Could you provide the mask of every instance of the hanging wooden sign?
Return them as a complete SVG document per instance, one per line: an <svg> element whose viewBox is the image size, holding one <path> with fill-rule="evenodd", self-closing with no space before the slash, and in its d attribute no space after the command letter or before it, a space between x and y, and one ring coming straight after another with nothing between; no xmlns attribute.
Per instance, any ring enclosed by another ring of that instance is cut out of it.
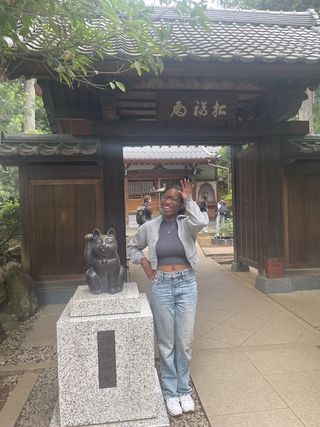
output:
<svg viewBox="0 0 320 427"><path fill-rule="evenodd" d="M168 126L186 127L190 126L195 127L229 127L234 125L236 121L236 107L237 99L236 94L232 94L217 92L211 92L201 91L193 92L181 91L163 91L157 94L157 120L161 121L165 120Z"/></svg>

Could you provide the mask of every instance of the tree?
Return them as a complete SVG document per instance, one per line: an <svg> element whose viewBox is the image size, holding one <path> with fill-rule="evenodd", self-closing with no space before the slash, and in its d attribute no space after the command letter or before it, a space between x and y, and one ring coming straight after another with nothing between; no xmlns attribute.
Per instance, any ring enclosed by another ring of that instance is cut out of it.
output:
<svg viewBox="0 0 320 427"><path fill-rule="evenodd" d="M36 79L26 79L24 83L25 99L25 103L24 126L24 133L30 133L35 132L36 125L35 120L35 111L36 107L35 103L36 97L35 90L34 86L36 82Z"/></svg>
<svg viewBox="0 0 320 427"><path fill-rule="evenodd" d="M118 50L116 44L119 39L128 39L138 53L135 59L122 59L123 65L116 73L120 74L134 68L140 74L144 71L162 72L163 66L162 57L174 55L174 47L170 40L171 24L161 25L152 19L153 7L145 5L143 0L31 0L0 0L0 72L10 75L10 66L20 60L28 59L40 64L54 76L71 86L75 80L81 82L92 83L92 77L104 73L97 68L97 61L101 61L107 55L117 59ZM161 5L172 5L180 18L188 21L193 25L204 24L206 0L160 0ZM124 86L116 80L112 80L110 84L112 88L118 87L124 91ZM37 47L35 51L33 43L36 37Z"/></svg>
<svg viewBox="0 0 320 427"><path fill-rule="evenodd" d="M221 192L226 195L229 194L230 190L230 181L231 159L231 151L229 146L223 146L219 148L217 153L218 155L217 165L221 166L221 168L217 168L217 173L218 181L220 185Z"/></svg>
<svg viewBox="0 0 320 427"><path fill-rule="evenodd" d="M24 126L26 106L25 79L19 79L14 81L4 81L0 82L0 133L19 133L24 131ZM18 178L18 174L17 167L10 167L4 168L0 165L0 205L5 201L9 199L19 199ZM42 98L37 96L35 101L35 119L36 127L35 132L38 133L50 132L47 116L44 108Z"/></svg>
<svg viewBox="0 0 320 427"><path fill-rule="evenodd" d="M5 133L19 133L24 131L24 127L26 104L25 79L18 79L14 81L4 81L0 82L0 132ZM46 112L44 108L42 98L38 95L35 100L35 122L36 124L34 132L41 133L50 132L49 124L47 118Z"/></svg>
<svg viewBox="0 0 320 427"><path fill-rule="evenodd" d="M13 82L0 82L0 128L1 132L14 133L22 131L22 125L24 118L24 109L25 101L23 89L23 85L21 81L17 81Z"/></svg>

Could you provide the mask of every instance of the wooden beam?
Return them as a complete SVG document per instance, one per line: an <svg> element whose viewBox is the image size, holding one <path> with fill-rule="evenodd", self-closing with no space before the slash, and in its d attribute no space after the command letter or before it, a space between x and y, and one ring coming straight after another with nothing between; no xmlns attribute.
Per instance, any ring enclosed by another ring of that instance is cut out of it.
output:
<svg viewBox="0 0 320 427"><path fill-rule="evenodd" d="M126 232L125 209L125 196L124 191L125 185L124 181L125 175L123 157L123 151L121 146L114 144L106 144L102 138L100 142L101 146L100 155L101 153L102 173L104 205L104 221L105 231L112 227L116 230L116 237L118 245L118 252L122 265L126 267Z"/></svg>
<svg viewBox="0 0 320 427"><path fill-rule="evenodd" d="M185 77L210 77L235 78L239 79L244 78L255 79L274 79L275 75L279 79L287 80L291 78L299 80L307 78L311 78L320 82L320 64L311 64L295 63L291 64L276 62L278 63L266 63L262 62L248 63L234 62L235 67L230 63L222 63L210 61L206 62L191 61L189 60L179 62L172 60L167 60L165 66L162 76L173 76L177 77L182 75Z"/></svg>
<svg viewBox="0 0 320 427"><path fill-rule="evenodd" d="M263 90L263 87L258 80L230 79L197 78L193 77L187 78L181 77L177 78L163 77L155 77L151 76L145 76L139 80L129 83L130 91L139 90L157 90L155 91L164 90L182 90L191 91L195 90L206 91L224 91L242 93L246 93L250 92L254 94Z"/></svg>
<svg viewBox="0 0 320 427"><path fill-rule="evenodd" d="M261 219L260 239L258 251L259 255L258 259L259 273L265 270L268 276L268 269L266 265L276 259L283 264L284 254L284 240L283 217L283 174L280 162L281 158L280 151L281 140L276 139L273 141L260 144L257 148L259 177L259 186L258 191L263 196L260 200L258 215Z"/></svg>
<svg viewBox="0 0 320 427"><path fill-rule="evenodd" d="M78 121L70 121L70 125L73 135L100 135L106 137L106 142L113 141L121 145L133 145L137 146L148 145L152 142L153 145L187 145L199 145L203 144L214 145L221 145L233 143L238 143L242 144L252 142L259 143L259 137L270 137L281 136L285 137L302 136L306 135L309 131L309 127L308 122L300 121L288 121L281 123L260 122L254 121L244 123L233 127L227 128L194 129L192 128L170 128L161 127L154 122L119 122L115 123L93 122L82 120Z"/></svg>
<svg viewBox="0 0 320 427"><path fill-rule="evenodd" d="M199 61L190 59L179 61L172 59L167 59L165 63L164 71L161 77L180 78L183 76L186 78L219 78L252 79L256 81L258 79L274 79L275 74L280 79L286 80L292 78L300 81L303 79L312 79L319 84L320 80L320 64L288 63L275 62L275 63L256 62L250 63L242 63L238 61L224 63L216 61ZM14 79L23 75L29 78L34 77L49 80L59 79L54 73L50 72L40 63L27 58L28 59L18 60L11 63L6 75L10 79ZM118 71L121 70L125 62L111 58L106 58L102 61L96 63L96 69L108 73L104 79L112 80L115 76L119 81L119 75ZM121 80L125 83L141 81L141 79L134 70L130 70L126 73L121 75ZM101 82L101 75L95 78L96 82ZM146 74L147 79L153 74Z"/></svg>
<svg viewBox="0 0 320 427"><path fill-rule="evenodd" d="M145 170L128 170L128 178L141 178L142 176L147 179L148 178L156 178L158 177L163 178L164 174L165 176L176 177L180 177L188 174L192 174L192 170L188 169L184 169L182 168L180 169L175 169L173 170L167 169L161 172L152 169L148 170L144 169Z"/></svg>
<svg viewBox="0 0 320 427"><path fill-rule="evenodd" d="M24 156L14 155L12 156L0 157L0 164L2 165L9 166L33 164L38 164L43 165L44 168L46 164L58 163L61 164L79 164L77 165L84 164L95 164L97 159L96 160L96 155L81 156L64 156L60 155L52 156L44 156L40 155L36 156Z"/></svg>
<svg viewBox="0 0 320 427"><path fill-rule="evenodd" d="M276 75L278 79L288 80L290 78L300 80L307 78L320 82L320 64L288 63L275 62L275 63L256 62L250 63L242 63L238 61L224 63L216 61L200 61L187 59L180 61L172 59L168 59L164 61L164 70L160 77L165 78L181 78L182 75L185 78L221 78L225 79L229 78L242 79L274 79ZM106 72L117 75L117 70L121 69L123 62L110 59L97 64L97 69ZM142 80L133 70L121 76L127 83ZM146 74L147 79L151 74Z"/></svg>

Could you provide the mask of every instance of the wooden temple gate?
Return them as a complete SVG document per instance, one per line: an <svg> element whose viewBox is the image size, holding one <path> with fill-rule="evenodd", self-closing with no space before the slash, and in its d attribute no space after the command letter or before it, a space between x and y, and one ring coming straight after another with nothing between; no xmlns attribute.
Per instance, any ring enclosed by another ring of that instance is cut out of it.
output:
<svg viewBox="0 0 320 427"><path fill-rule="evenodd" d="M261 291L278 290L286 269L292 266L320 267L319 239L313 239L316 224L309 226L308 232L311 240L302 247L295 239L295 224L305 215L301 202L305 191L319 192L319 162L314 151L311 155L315 180L311 179L305 155L296 148L297 144L308 131L308 123L290 120L297 112L308 88L315 89L320 81L320 43L319 20L313 12L295 13L223 11L209 11L210 35L196 28L188 28L187 54L181 54L182 61L168 60L161 76L126 74L122 79L126 86L126 93L83 87L69 88L52 79L45 69L26 60L12 68L10 76L37 76L53 131L58 135L20 138L9 137L0 143L0 158L2 164L18 164L20 168L21 186L23 265L34 277L40 293L57 295L59 290L70 296L74 283L83 279L82 268L83 235L97 225L116 228L122 262L126 261L125 240L124 167L122 150L124 146L165 145L232 145L233 186L235 211L235 261L232 268L241 270L250 265L258 268ZM104 71L118 70L122 62L106 59L101 66ZM176 19L173 24L181 29L185 24ZM294 36L299 27L299 40ZM166 19L166 13L162 11L161 18ZM319 206L317 195L313 200Z"/></svg>

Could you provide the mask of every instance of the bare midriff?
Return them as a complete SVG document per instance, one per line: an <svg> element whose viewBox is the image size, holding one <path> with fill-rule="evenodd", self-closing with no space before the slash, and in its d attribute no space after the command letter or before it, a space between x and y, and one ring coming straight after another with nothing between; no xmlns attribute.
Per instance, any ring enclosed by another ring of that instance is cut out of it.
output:
<svg viewBox="0 0 320 427"><path fill-rule="evenodd" d="M192 267L188 264L174 264L172 265L159 265L157 269L160 271L167 272L179 272L190 268Z"/></svg>

